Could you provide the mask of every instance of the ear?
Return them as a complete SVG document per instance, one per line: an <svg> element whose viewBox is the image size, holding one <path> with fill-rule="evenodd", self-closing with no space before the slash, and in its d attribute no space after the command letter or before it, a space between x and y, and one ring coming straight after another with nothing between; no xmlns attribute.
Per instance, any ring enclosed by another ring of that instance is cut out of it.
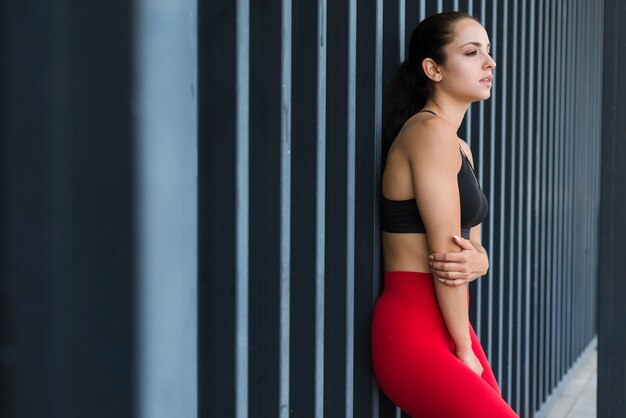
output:
<svg viewBox="0 0 626 418"><path fill-rule="evenodd" d="M443 77L438 64L430 58L425 58L422 62L422 68L427 77L435 82L439 82Z"/></svg>

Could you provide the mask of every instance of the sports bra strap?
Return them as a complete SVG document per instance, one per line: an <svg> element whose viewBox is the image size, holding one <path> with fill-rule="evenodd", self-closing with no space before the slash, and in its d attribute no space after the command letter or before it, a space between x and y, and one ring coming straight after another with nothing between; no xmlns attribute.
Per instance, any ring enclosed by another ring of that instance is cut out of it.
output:
<svg viewBox="0 0 626 418"><path fill-rule="evenodd" d="M469 165L472 170L473 172L474 170L474 168L472 164L466 154L463 150L462 146L459 143L459 148L461 153L465 158L467 161Z"/></svg>

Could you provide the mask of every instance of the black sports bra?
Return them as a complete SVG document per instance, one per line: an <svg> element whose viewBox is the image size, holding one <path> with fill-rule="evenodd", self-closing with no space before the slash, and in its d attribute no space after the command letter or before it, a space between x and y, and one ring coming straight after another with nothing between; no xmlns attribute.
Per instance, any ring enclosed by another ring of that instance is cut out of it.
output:
<svg viewBox="0 0 626 418"><path fill-rule="evenodd" d="M461 214L461 234L463 238L469 239L470 228L479 224L486 218L488 211L488 201L481 189L469 160L461 148L460 149L462 156L462 165L457 175L457 179L459 191ZM386 199L383 195L382 200L382 231L397 233L425 233L426 229L418 209L415 199L397 201Z"/></svg>

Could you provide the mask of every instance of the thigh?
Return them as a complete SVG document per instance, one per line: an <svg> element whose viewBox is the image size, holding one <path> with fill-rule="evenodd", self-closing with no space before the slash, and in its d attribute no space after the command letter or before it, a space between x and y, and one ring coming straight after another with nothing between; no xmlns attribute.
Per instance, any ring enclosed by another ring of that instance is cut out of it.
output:
<svg viewBox="0 0 626 418"><path fill-rule="evenodd" d="M428 320L429 313L414 303L393 298L383 298L377 303L372 323L372 358L375 373L380 386L389 399L413 417L423 417L453 418L460 417L478 418L493 417L516 417L516 415L501 397L497 390L470 369L453 354L453 343L442 320L432 314ZM481 347L478 352L485 371L484 375L492 375ZM480 346L473 332L473 345L477 350Z"/></svg>
<svg viewBox="0 0 626 418"><path fill-rule="evenodd" d="M446 329L443 321L413 301L383 296L376 303L372 320L371 339L371 349L373 369L380 386L393 401L397 386L401 390L407 365L414 362L416 357L427 358L423 356L417 356L419 352L440 353L446 352L451 353L453 348L453 342ZM414 363L416 369L423 367Z"/></svg>
<svg viewBox="0 0 626 418"><path fill-rule="evenodd" d="M396 392L394 401L405 411L413 417L423 417L428 416L444 418L483 418L487 417L514 418L518 416L497 392L484 380L470 369L451 353L446 351L434 353L430 352L419 353L415 360L406 363L405 372L395 388Z"/></svg>

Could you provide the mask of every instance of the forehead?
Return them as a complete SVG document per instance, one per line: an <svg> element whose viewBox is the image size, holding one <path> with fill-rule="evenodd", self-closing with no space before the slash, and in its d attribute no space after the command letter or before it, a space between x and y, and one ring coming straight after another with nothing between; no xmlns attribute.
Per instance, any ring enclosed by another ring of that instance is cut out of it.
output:
<svg viewBox="0 0 626 418"><path fill-rule="evenodd" d="M460 46L470 42L477 42L485 45L489 44L489 38L487 32L481 24L472 19L462 19L455 24L454 31L455 35L451 45Z"/></svg>

